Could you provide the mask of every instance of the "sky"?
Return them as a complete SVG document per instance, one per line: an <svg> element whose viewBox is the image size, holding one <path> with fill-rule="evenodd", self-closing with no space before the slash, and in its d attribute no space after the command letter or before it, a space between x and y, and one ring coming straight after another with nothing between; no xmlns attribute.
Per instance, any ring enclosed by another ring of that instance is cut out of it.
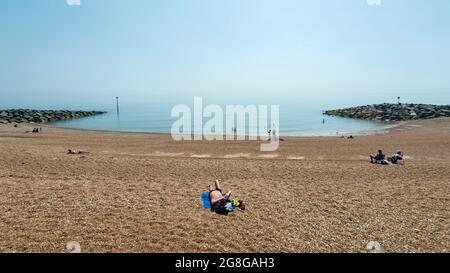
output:
<svg viewBox="0 0 450 273"><path fill-rule="evenodd" d="M112 101L117 96L127 103L193 100L193 96L201 96L211 100L246 101L259 100L274 101L285 100L291 102L321 100L355 103L374 103L401 97L407 100L450 104L450 0L381 0L380 5L368 5L367 0L136 0L81 0L81 6L68 5L66 0L0 0L0 106L93 104Z"/></svg>

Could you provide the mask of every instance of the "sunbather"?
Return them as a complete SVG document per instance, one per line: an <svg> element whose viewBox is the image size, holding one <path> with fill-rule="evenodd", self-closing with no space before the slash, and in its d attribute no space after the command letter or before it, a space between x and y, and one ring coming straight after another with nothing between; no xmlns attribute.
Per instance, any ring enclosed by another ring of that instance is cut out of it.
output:
<svg viewBox="0 0 450 273"><path fill-rule="evenodd" d="M209 189L209 196L211 201L212 209L217 212L223 214L221 213L225 214L229 212L231 207L239 207L240 209L245 210L245 206L242 200L236 201L238 200L234 200L230 197L232 196L232 192L230 190L229 192L225 194L221 187L219 180L215 180L215 190L210 184Z"/></svg>
<svg viewBox="0 0 450 273"><path fill-rule="evenodd" d="M89 154L89 153L88 151L78 150L74 150L76 151L69 149L68 150L68 154Z"/></svg>
<svg viewBox="0 0 450 273"><path fill-rule="evenodd" d="M209 187L211 203L213 206L213 207L217 204L223 202L225 202L231 197L232 193L231 191L226 194L222 191L219 180L216 180L215 185L215 189L213 189L211 185Z"/></svg>

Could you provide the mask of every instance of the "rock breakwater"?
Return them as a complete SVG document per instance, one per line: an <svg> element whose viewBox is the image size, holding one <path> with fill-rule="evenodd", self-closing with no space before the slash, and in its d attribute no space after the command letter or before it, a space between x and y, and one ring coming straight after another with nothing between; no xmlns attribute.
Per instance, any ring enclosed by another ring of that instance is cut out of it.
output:
<svg viewBox="0 0 450 273"><path fill-rule="evenodd" d="M79 111L57 110L42 110L20 109L10 109L6 110L0 110L0 124L13 123L45 123L55 121L72 119L77 118L88 117L103 114L107 112L99 111Z"/></svg>
<svg viewBox="0 0 450 273"><path fill-rule="evenodd" d="M384 121L388 122L393 121L419 120L424 119L430 119L444 117L450 117L450 105L441 105L419 104L393 104L386 103L382 104L378 104L354 107L334 110L329 110L324 112L325 115L342 117L360 119L378 121Z"/></svg>

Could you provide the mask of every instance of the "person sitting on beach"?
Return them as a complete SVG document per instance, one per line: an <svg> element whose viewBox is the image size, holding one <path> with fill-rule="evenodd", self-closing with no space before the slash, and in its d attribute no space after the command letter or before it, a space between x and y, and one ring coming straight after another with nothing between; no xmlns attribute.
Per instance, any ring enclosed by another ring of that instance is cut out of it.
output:
<svg viewBox="0 0 450 273"><path fill-rule="evenodd" d="M402 152L401 151L397 151L397 153L393 155L394 156L388 158L388 161L392 163L392 164L403 165L405 164Z"/></svg>
<svg viewBox="0 0 450 273"><path fill-rule="evenodd" d="M25 133L38 133L38 131L39 133L38 128L34 128L30 131L29 130L25 131Z"/></svg>
<svg viewBox="0 0 450 273"><path fill-rule="evenodd" d="M374 155L370 155L370 157L371 163L376 164L383 164L386 160L385 161L385 156L382 151L383 150L379 150L377 155L373 156Z"/></svg>
<svg viewBox="0 0 450 273"><path fill-rule="evenodd" d="M89 153L88 151L78 150L74 150L76 151L69 149L68 150L68 154L89 154Z"/></svg>
<svg viewBox="0 0 450 273"><path fill-rule="evenodd" d="M214 190L210 184L209 187L209 194L213 210L220 214L226 214L234 209L234 206L238 207L243 210L245 210L245 206L242 200L236 201L238 200L234 200L230 197L232 196L232 192L230 191L226 194L222 189L219 180L215 180L215 188Z"/></svg>

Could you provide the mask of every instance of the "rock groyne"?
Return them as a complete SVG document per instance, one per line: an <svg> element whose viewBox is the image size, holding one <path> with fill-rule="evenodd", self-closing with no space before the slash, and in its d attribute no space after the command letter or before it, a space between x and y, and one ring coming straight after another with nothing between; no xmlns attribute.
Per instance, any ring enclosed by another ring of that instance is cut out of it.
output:
<svg viewBox="0 0 450 273"><path fill-rule="evenodd" d="M98 115L106 113L101 111L79 111L57 110L42 110L20 109L10 109L6 110L0 110L0 124L13 123L45 123L55 121L86 117Z"/></svg>
<svg viewBox="0 0 450 273"><path fill-rule="evenodd" d="M419 104L395 104L383 103L385 104L380 104L361 106L349 108L333 110L329 110L324 112L325 115L342 117L359 119L390 122L393 121L419 120L424 119L430 119L444 117L450 117L450 105L441 105Z"/></svg>

